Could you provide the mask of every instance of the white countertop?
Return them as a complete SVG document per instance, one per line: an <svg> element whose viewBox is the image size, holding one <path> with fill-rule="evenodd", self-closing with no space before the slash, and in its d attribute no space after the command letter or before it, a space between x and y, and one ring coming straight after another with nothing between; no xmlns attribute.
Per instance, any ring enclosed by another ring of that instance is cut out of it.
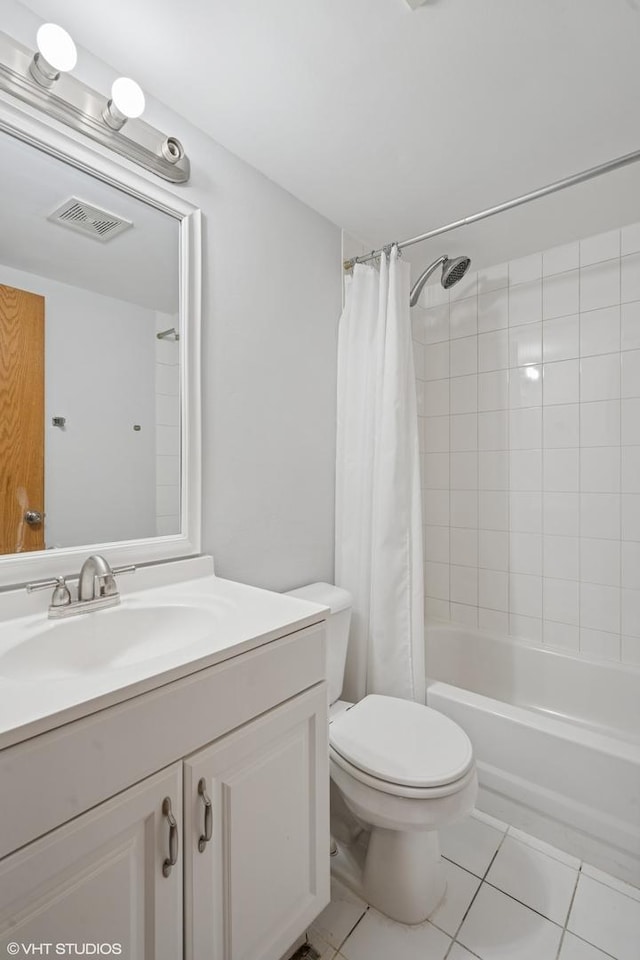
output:
<svg viewBox="0 0 640 960"><path fill-rule="evenodd" d="M216 664L324 619L328 610L316 604L216 577L211 572L211 564L195 559L161 566L173 568L183 580L158 586L149 586L154 580L167 580L167 570L149 568L121 581L121 606L57 622L86 624L88 644L95 618L112 618L120 610L148 610L154 606L177 608L176 617L185 605L195 605L207 626L185 644L130 662L125 657L104 669L93 669L57 676L54 668L43 672L34 662L34 677L29 676L28 668L20 678L3 674L2 659L47 623L46 610L49 594L37 613L24 616L24 610L36 606L32 599L16 592L0 595L0 749L4 748ZM55 651L47 659L55 665Z"/></svg>

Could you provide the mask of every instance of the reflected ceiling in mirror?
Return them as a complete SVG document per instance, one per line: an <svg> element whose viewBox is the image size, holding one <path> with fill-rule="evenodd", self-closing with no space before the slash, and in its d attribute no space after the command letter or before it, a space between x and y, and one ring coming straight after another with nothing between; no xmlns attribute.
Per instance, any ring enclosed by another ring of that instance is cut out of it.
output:
<svg viewBox="0 0 640 960"><path fill-rule="evenodd" d="M180 222L176 217L6 133L0 131L0 206L3 215L0 236L0 553L9 554L154 537L180 533L180 287L179 274Z"/></svg>

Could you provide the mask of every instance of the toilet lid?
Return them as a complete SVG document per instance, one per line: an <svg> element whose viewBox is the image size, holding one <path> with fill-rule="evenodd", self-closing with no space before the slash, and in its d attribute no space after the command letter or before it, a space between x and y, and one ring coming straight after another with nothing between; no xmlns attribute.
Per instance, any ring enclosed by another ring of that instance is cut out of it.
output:
<svg viewBox="0 0 640 960"><path fill-rule="evenodd" d="M467 735L457 724L441 713L415 702L385 696L369 695L349 709L337 716L330 725L330 742L332 748L353 766L372 776L389 783L426 788L445 785L463 777L473 765L472 745Z"/></svg>

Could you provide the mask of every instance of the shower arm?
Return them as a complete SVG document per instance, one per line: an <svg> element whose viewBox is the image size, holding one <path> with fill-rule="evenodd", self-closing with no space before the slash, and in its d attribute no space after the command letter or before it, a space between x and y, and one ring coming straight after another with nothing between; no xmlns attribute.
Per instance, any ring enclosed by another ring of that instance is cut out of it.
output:
<svg viewBox="0 0 640 960"><path fill-rule="evenodd" d="M573 186L577 185L631 164L640 160L640 149L579 173L554 182L543 187L470 216L435 229L423 234L398 243L390 244L373 251L369 254L345 260L343 264L345 271L351 270L356 263L363 263L376 258L383 254L392 246L396 246L400 249L422 242L463 226L471 224Z"/></svg>
<svg viewBox="0 0 640 960"><path fill-rule="evenodd" d="M442 256L436 260L425 269L411 289L410 294L410 305L414 305L417 301L423 288L428 280L438 267L447 262L447 256Z"/></svg>

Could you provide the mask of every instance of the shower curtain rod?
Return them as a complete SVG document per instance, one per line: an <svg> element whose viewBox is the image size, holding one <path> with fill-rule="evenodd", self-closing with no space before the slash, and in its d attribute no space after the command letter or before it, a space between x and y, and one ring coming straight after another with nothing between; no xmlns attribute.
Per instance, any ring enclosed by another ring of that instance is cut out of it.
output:
<svg viewBox="0 0 640 960"><path fill-rule="evenodd" d="M471 224L500 213L589 180L631 164L640 160L640 149L579 173L554 182L543 187L465 218L434 229L426 233L398 243L393 243L373 251L369 254L343 261L344 270L351 270L356 263L363 263L375 258L389 250L394 245L400 249L435 237L460 227Z"/></svg>

